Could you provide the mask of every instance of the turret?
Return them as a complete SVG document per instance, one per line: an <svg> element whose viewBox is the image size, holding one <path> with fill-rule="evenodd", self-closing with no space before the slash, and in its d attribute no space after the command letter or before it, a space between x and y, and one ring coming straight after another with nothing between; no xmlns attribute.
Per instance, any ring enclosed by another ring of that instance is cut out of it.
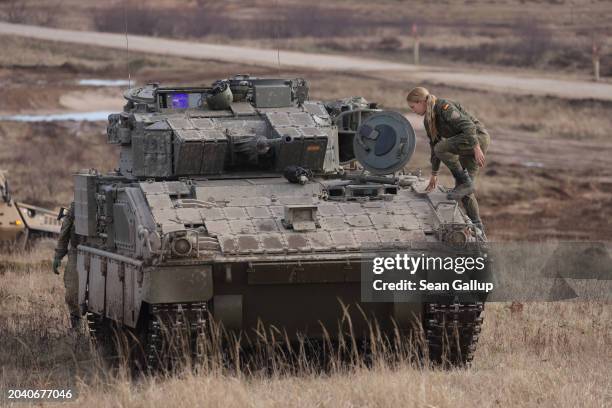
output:
<svg viewBox="0 0 612 408"><path fill-rule="evenodd" d="M361 98L354 98L327 103L308 100L308 85L304 79L260 79L238 74L232 78L218 81L209 87L163 87L153 84L127 91L124 96L128 101L122 113L109 115L108 142L121 146L119 170L123 176L139 179L173 179L190 176L219 177L224 175L256 172L261 173L282 174L287 167L296 166L307 169L316 175L338 173L340 165L356 158L361 161L369 153L368 143L376 142L374 166L382 165L382 174L396 170L397 151L400 143L409 155L401 154L400 167L404 165L414 149L414 134L407 121L400 115L393 116ZM385 131L375 130L381 124ZM371 120L370 125L363 126L366 120Z"/></svg>

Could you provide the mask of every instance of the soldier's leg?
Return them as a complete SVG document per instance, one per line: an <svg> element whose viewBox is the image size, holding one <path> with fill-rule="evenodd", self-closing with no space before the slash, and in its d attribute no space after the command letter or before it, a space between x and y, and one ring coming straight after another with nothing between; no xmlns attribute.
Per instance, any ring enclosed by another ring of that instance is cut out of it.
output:
<svg viewBox="0 0 612 408"><path fill-rule="evenodd" d="M463 197L461 200L464 207L468 216L473 223L479 223L481 222L478 203L474 193Z"/></svg>
<svg viewBox="0 0 612 408"><path fill-rule="evenodd" d="M455 188L448 193L449 199L458 199L473 192L473 184L468 172L466 172L460 160L460 156L461 150L457 140L453 140L453 138L441 139L434 147L434 152L439 159L448 167L456 182Z"/></svg>
<svg viewBox="0 0 612 408"><path fill-rule="evenodd" d="M475 234L482 234L482 237L485 237L485 231L484 226L480 217L479 206L474 191L472 193L461 198L462 203L467 215L477 229ZM474 180L478 173L478 166L473 157L465 156L461 156L461 160L467 170L472 178Z"/></svg>
<svg viewBox="0 0 612 408"><path fill-rule="evenodd" d="M451 138L442 138L434 147L434 152L437 157L445 164L453 175L463 172L463 168L460 162L459 157L459 152L453 142Z"/></svg>
<svg viewBox="0 0 612 408"><path fill-rule="evenodd" d="M471 193L471 194L464 196L461 201L469 218L482 229L482 222L480 217L479 208L475 193ZM467 170L473 181L475 181L480 169L476 162L473 154L461 154L459 159L463 168ZM490 138L488 134L479 134L478 138L481 149L485 154L488 149Z"/></svg>
<svg viewBox="0 0 612 408"><path fill-rule="evenodd" d="M67 305L70 313L71 323L74 329L78 324L81 316L78 301L78 289L77 256L76 251L70 250L68 254L68 258L66 267L64 271L65 299Z"/></svg>
<svg viewBox="0 0 612 408"><path fill-rule="evenodd" d="M461 201L469 218L471 219L473 223L481 223L478 204L475 193L473 192L461 198ZM460 160L474 182L478 174L478 167L474 159L467 156L461 156Z"/></svg>

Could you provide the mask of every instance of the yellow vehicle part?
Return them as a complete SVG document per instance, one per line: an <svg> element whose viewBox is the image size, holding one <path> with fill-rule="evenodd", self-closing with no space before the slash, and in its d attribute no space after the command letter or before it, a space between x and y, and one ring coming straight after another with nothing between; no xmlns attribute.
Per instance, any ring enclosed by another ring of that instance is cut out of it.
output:
<svg viewBox="0 0 612 408"><path fill-rule="evenodd" d="M19 238L20 234L24 232L25 228L24 222L22 220L21 214L13 201L7 203L3 201L0 201L0 241L13 241Z"/></svg>
<svg viewBox="0 0 612 408"><path fill-rule="evenodd" d="M30 231L46 232L52 235L59 234L61 227L61 221L57 219L57 211L54 211L32 205L21 203L15 203L21 215L22 220Z"/></svg>
<svg viewBox="0 0 612 408"><path fill-rule="evenodd" d="M12 200L8 202L0 201L0 242L12 241L16 241L22 238L25 234L29 235L34 234L40 234L48 236L58 236L61 228L61 221L57 219L57 212L28 204L21 203L17 203Z"/></svg>

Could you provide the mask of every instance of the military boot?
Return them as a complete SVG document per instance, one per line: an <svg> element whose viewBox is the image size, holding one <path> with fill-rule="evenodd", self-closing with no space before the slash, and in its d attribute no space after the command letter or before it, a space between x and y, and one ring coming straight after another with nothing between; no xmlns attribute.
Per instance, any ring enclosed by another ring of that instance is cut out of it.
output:
<svg viewBox="0 0 612 408"><path fill-rule="evenodd" d="M463 197L470 194L474 191L474 187L473 182L467 170L463 170L463 172L458 172L452 176L455 178L456 183L455 187L447 193L447 198L453 200L459 201Z"/></svg>

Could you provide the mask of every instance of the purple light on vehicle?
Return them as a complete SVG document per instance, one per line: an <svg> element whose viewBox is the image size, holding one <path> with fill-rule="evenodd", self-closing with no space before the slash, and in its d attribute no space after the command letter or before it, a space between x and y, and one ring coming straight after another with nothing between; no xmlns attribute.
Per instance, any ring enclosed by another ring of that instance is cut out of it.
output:
<svg viewBox="0 0 612 408"><path fill-rule="evenodd" d="M188 94L184 93L173 93L175 94L171 94L171 107L174 109L185 109L189 107L189 99Z"/></svg>

